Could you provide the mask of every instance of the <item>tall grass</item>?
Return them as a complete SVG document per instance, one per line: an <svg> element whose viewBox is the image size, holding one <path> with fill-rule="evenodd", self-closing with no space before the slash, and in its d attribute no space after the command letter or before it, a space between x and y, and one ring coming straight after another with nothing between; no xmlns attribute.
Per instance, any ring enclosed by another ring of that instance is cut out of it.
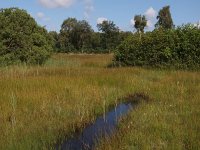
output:
<svg viewBox="0 0 200 150"><path fill-rule="evenodd" d="M50 149L59 139L63 139L71 136L75 131L80 130L87 124L95 120L96 116L106 111L110 105L116 105L117 99L131 93L142 92L154 99L151 103L147 105L143 104L134 111L120 126L120 132L113 139L109 141L109 145L103 144L98 148L109 149L115 148L118 149L126 148L125 149L153 147L158 148L168 148L174 144L175 148L192 147L199 147L199 129L199 111L200 83L199 72L170 71L154 70L148 70L140 68L105 68L112 61L112 55L69 55L59 54L54 56L43 66L15 66L0 68L0 149ZM118 139L115 143L115 138Z"/></svg>

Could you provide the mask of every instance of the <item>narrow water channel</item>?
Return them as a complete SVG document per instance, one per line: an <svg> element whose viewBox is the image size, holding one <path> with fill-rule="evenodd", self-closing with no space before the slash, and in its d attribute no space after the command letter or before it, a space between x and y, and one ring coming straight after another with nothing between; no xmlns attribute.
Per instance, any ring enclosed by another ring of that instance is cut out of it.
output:
<svg viewBox="0 0 200 150"><path fill-rule="evenodd" d="M118 105L114 109L102 116L96 119L96 121L92 124L86 127L80 134L75 136L74 138L68 139L62 143L56 146L56 149L67 150L90 150L94 149L95 145L95 143L97 143L103 138L109 137L113 135L114 131L115 133L117 129L117 126L121 117L125 116L133 109L134 105L130 103L122 103Z"/></svg>

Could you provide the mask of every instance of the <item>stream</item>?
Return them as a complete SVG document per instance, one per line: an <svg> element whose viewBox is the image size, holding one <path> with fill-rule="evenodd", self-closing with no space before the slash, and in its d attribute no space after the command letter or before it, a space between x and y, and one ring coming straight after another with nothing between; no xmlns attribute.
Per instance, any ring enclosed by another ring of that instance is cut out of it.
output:
<svg viewBox="0 0 200 150"><path fill-rule="evenodd" d="M121 118L127 115L134 107L135 106L131 103L122 103L118 105L115 108L104 115L97 118L96 121L85 128L83 130L80 134L74 136L73 138L65 140L61 144L57 145L56 144L56 149L67 150L90 150L94 149L96 143L97 143L103 138L108 138L112 136L116 131L117 133L117 127L120 120L120 118Z"/></svg>

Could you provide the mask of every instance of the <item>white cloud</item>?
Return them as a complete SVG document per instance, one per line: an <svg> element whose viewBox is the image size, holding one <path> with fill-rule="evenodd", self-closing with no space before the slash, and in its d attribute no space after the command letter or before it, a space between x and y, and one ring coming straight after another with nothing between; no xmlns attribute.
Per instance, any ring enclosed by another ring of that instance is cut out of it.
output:
<svg viewBox="0 0 200 150"><path fill-rule="evenodd" d="M147 26L148 28L152 28L153 26L153 22L151 20L147 20Z"/></svg>
<svg viewBox="0 0 200 150"><path fill-rule="evenodd" d="M44 6L45 7L49 8L53 8L66 7L67 8L71 6L75 1L76 0L39 0L40 4Z"/></svg>
<svg viewBox="0 0 200 150"><path fill-rule="evenodd" d="M133 17L130 21L130 23L133 27L135 25L135 21Z"/></svg>
<svg viewBox="0 0 200 150"><path fill-rule="evenodd" d="M200 21L198 21L198 22L193 24L194 26L200 29Z"/></svg>
<svg viewBox="0 0 200 150"><path fill-rule="evenodd" d="M46 21L50 21L52 19L48 17L46 17L42 20Z"/></svg>
<svg viewBox="0 0 200 150"><path fill-rule="evenodd" d="M40 12L37 13L37 18L41 19L45 17L44 13Z"/></svg>
<svg viewBox="0 0 200 150"><path fill-rule="evenodd" d="M37 18L42 21L50 21L51 20L48 16L47 18L43 12L38 12L36 15Z"/></svg>
<svg viewBox="0 0 200 150"><path fill-rule="evenodd" d="M100 24L104 21L108 21L108 19L104 17L101 17L97 19L97 24Z"/></svg>
<svg viewBox="0 0 200 150"><path fill-rule="evenodd" d="M89 18L91 13L94 9L93 2L93 0L38 0L41 5L48 8L60 8L65 7L63 8L68 8L73 5L76 1L81 2L85 3L84 4L84 16L87 20Z"/></svg>
<svg viewBox="0 0 200 150"><path fill-rule="evenodd" d="M87 20L89 18L92 11L94 11L94 7L92 1L93 0L84 0L85 6L84 15Z"/></svg>
<svg viewBox="0 0 200 150"><path fill-rule="evenodd" d="M146 10L145 15L147 18L155 18L157 14L156 10L154 10L151 6L150 8Z"/></svg>
<svg viewBox="0 0 200 150"><path fill-rule="evenodd" d="M154 8L150 7L151 8L148 8L144 14L146 16L147 22L147 27L151 29L153 28L155 23L156 23L156 20L157 12Z"/></svg>

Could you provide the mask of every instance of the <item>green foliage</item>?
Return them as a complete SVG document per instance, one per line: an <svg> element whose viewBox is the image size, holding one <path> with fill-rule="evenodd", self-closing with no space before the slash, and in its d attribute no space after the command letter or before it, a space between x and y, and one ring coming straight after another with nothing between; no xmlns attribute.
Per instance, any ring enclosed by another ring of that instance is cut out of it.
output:
<svg viewBox="0 0 200 150"><path fill-rule="evenodd" d="M142 35L141 40L140 39L139 34L134 34L134 36L129 36L118 48L115 54L115 63L120 65L137 66L147 66L158 67L186 69L193 69L200 68L200 30L196 27L189 25L179 27L176 29L169 30L157 29L152 32L148 32Z"/></svg>
<svg viewBox="0 0 200 150"><path fill-rule="evenodd" d="M54 47L56 50L56 52L69 53L106 53L110 52L116 48L119 44L120 42L124 40L127 35L127 32L119 32L119 28L111 21L105 21L101 24L96 25L101 32L94 32L92 28L86 20L80 20L80 21L75 18L69 18L65 20L61 26L61 29L59 34L52 32L49 33L51 36L54 42Z"/></svg>
<svg viewBox="0 0 200 150"><path fill-rule="evenodd" d="M144 30L144 29L147 25L147 20L145 16L140 15L136 15L134 18L135 23L134 27L136 28L137 32L142 32L143 34Z"/></svg>
<svg viewBox="0 0 200 150"><path fill-rule="evenodd" d="M109 50L109 53L112 49L113 51L118 44L119 42L119 28L115 25L113 21L103 21L102 23L98 24L97 25L98 30L102 32L101 37L102 43L103 48Z"/></svg>
<svg viewBox="0 0 200 150"><path fill-rule="evenodd" d="M51 31L49 32L50 40L51 38L53 48L56 53L60 47L59 42L59 34L55 31Z"/></svg>
<svg viewBox="0 0 200 150"><path fill-rule="evenodd" d="M91 46L94 51L100 50L101 48L101 33L95 32L93 32L91 38Z"/></svg>
<svg viewBox="0 0 200 150"><path fill-rule="evenodd" d="M17 63L39 64L42 64L50 55L50 51L52 50L51 45L51 41L45 29L37 25L35 21L25 10L21 10L17 8L10 8L6 9L1 9L0 12L0 21L1 19L0 26L0 65L7 65Z"/></svg>
<svg viewBox="0 0 200 150"><path fill-rule="evenodd" d="M160 28L160 27L166 29L172 29L174 27L173 22L170 11L170 6L166 6L162 8L159 12L158 16L157 17L158 21L155 26L155 27Z"/></svg>
<svg viewBox="0 0 200 150"><path fill-rule="evenodd" d="M86 49L90 48L91 46L91 36L93 31L91 27L88 22L84 20L78 21L77 19L73 18L67 18L63 23L60 30L59 39L58 38L60 45L60 52L72 52L77 51L82 52Z"/></svg>

